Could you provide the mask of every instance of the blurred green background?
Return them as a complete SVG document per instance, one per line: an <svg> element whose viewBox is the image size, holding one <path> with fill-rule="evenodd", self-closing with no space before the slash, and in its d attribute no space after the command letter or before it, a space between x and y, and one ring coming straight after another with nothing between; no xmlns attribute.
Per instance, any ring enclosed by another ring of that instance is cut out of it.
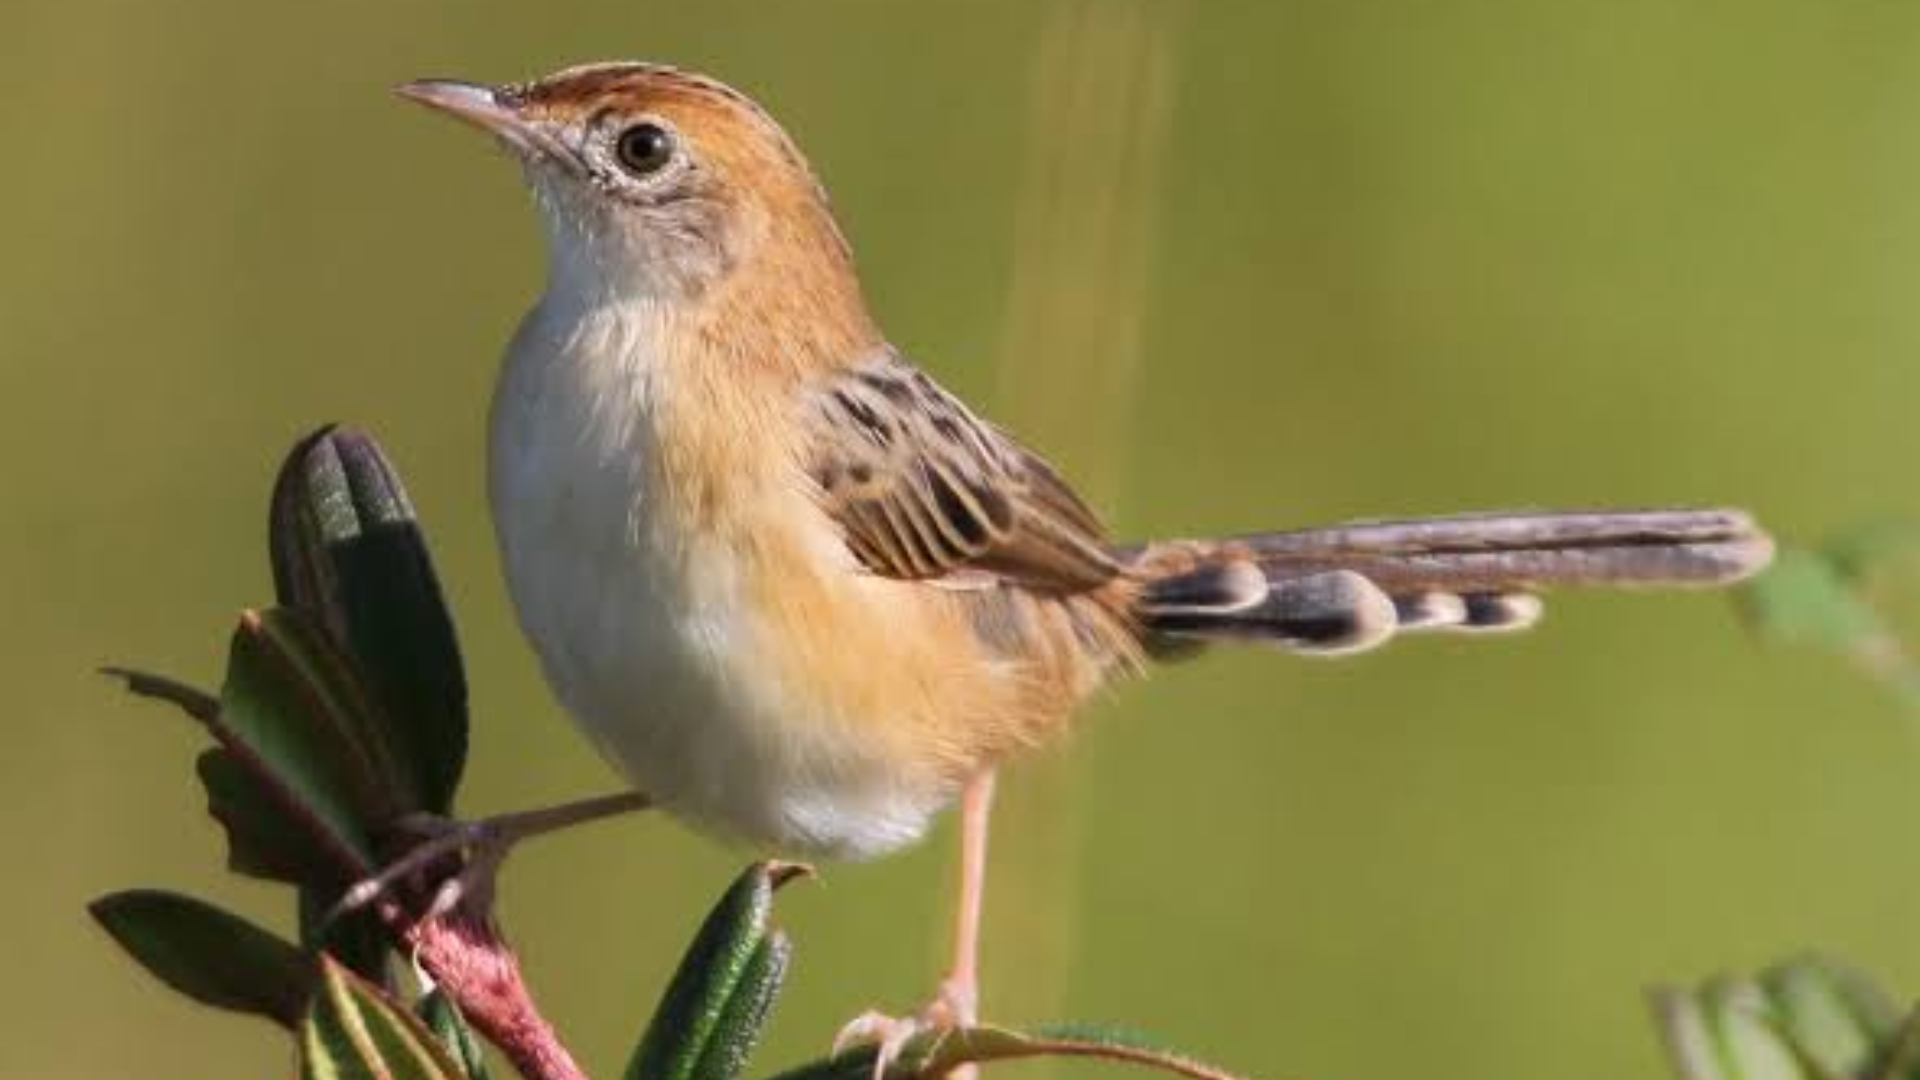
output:
<svg viewBox="0 0 1920 1080"><path fill-rule="evenodd" d="M1871 0L1508 2L655 2L11 0L0 40L0 385L5 504L0 563L8 739L0 760L2 1076L284 1076L290 1052L274 1031L195 1010L140 975L83 917L84 900L135 883L188 889L282 920L282 894L227 878L189 773L197 732L90 674L110 658L212 680L236 609L271 596L261 539L267 484L284 445L316 422L342 418L375 430L405 469L460 617L477 710L468 812L501 810L604 790L614 782L551 703L503 599L482 496L483 411L501 344L540 285L538 235L510 165L474 136L387 95L407 76L525 77L572 61L635 55L708 69L757 95L792 128L832 188L883 324L936 375L1061 459L1128 534L1181 533L1499 505L1736 502L1801 540L1863 518L1912 511L1920 353L1920 6ZM989 897L985 1005L992 1016L1120 1019L1276 1080L1664 1076L1639 991L1817 944L1856 958L1908 993L1920 989L1920 744L1892 701L1832 658L1756 646L1718 596L1568 596L1523 640L1414 642L1347 664L1223 652L1106 701L1073 743L1008 777ZM507 869L504 913L545 1001L592 1070L616 1070L699 914L745 856L660 819L632 819L527 846ZM816 1053L856 1010L919 1000L944 950L950 832L918 851L789 891L781 909L800 954L760 1070Z"/></svg>

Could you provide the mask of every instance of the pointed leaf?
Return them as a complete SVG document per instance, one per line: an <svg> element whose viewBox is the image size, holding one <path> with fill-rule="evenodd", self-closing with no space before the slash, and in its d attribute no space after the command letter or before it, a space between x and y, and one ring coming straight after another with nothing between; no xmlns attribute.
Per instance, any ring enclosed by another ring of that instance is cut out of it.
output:
<svg viewBox="0 0 1920 1080"><path fill-rule="evenodd" d="M1802 957L1774 966L1755 979L1720 976L1697 990L1657 990L1651 998L1673 1065L1683 1080L1847 1080L1869 1078L1912 1080L1920 1057L1920 1026L1905 1025L1889 999L1864 977L1845 966L1817 957Z"/></svg>
<svg viewBox="0 0 1920 1080"><path fill-rule="evenodd" d="M172 703L202 723L220 746L203 754L197 766L207 793L207 811L227 829L227 862L234 871L297 884L312 882L333 886L365 876L372 866L371 829L393 818L392 761L380 757L365 700L343 658L299 612L277 610L243 614L228 651L227 678L218 699L168 677L124 669L103 669L126 682L131 693Z"/></svg>
<svg viewBox="0 0 1920 1080"><path fill-rule="evenodd" d="M1041 1057L1083 1057L1143 1066L1196 1080L1244 1080L1238 1075L1132 1032L1097 1025L1061 1024L1021 1031L997 1026L980 1026L921 1036L910 1041L886 1074L886 1080L940 1076L963 1064ZM782 1073L774 1080L872 1080L876 1048L866 1046Z"/></svg>
<svg viewBox="0 0 1920 1080"><path fill-rule="evenodd" d="M1888 1040L1882 1058L1868 1074L1869 1080L1909 1080L1920 1072L1920 1007L1909 1013Z"/></svg>
<svg viewBox="0 0 1920 1080"><path fill-rule="evenodd" d="M1688 990L1662 989L1651 992L1649 1000L1668 1051L1669 1058L1681 1080L1727 1080L1716 1039L1705 1012L1695 994Z"/></svg>
<svg viewBox="0 0 1920 1080"><path fill-rule="evenodd" d="M1062 1056L1083 1056L1143 1065L1203 1080L1228 1080L1241 1075L1207 1062L1143 1033L1103 1024L1066 1023L1039 1025L1023 1036L1028 1045L1017 1048L1022 1052L1006 1056L1029 1056L1033 1052Z"/></svg>
<svg viewBox="0 0 1920 1080"><path fill-rule="evenodd" d="M119 667L105 667L103 673L123 680L130 693L175 705L204 726L220 745L202 753L195 766L208 797L208 811L227 833L229 868L240 874L294 883L332 868L336 877L342 857L351 856L292 788L224 722L217 697L165 676Z"/></svg>
<svg viewBox="0 0 1920 1080"><path fill-rule="evenodd" d="M320 983L299 1034L303 1080L463 1080L466 1075L433 1034L421 1022L343 966L323 956Z"/></svg>
<svg viewBox="0 0 1920 1080"><path fill-rule="evenodd" d="M1742 587L1741 596L1751 622L1764 635L1776 641L1813 644L1844 651L1883 634L1880 618L1858 593L1846 573L1828 557L1813 551L1786 549L1779 552L1773 565L1764 573Z"/></svg>
<svg viewBox="0 0 1920 1080"><path fill-rule="evenodd" d="M393 986L389 960L393 938L374 911L367 910L341 915L332 910L339 898L338 890L307 885L298 890L296 901L302 947L314 954L323 952L381 990L391 993Z"/></svg>
<svg viewBox="0 0 1920 1080"><path fill-rule="evenodd" d="M212 724L218 721L219 701L217 697L197 688L166 676L124 667L108 665L99 669L100 673L122 681L129 692L135 695L169 702L203 724Z"/></svg>
<svg viewBox="0 0 1920 1080"><path fill-rule="evenodd" d="M249 771L263 771L293 796L295 817L318 832L315 838L328 849L364 867L375 863L370 831L393 818L392 763L381 757L378 738L370 735L364 703L339 655L302 615L276 608L262 613L247 612L234 636L220 707L226 746Z"/></svg>
<svg viewBox="0 0 1920 1080"><path fill-rule="evenodd" d="M776 930L762 940L743 971L739 984L722 1009L708 1042L690 1074L693 1080L733 1080L743 1068L757 1045L781 986L791 957L791 944L785 935Z"/></svg>
<svg viewBox="0 0 1920 1080"><path fill-rule="evenodd" d="M1711 981L1702 993L1702 1002L1729 1080L1807 1080L1798 1056L1782 1032L1764 991L1755 982L1742 978L1725 977Z"/></svg>
<svg viewBox="0 0 1920 1080"><path fill-rule="evenodd" d="M1878 565L1914 551L1920 544L1920 521L1894 519L1865 522L1830 537L1821 546L1821 551L1842 575L1853 582L1863 578Z"/></svg>
<svg viewBox="0 0 1920 1080"><path fill-rule="evenodd" d="M421 997L416 1007L422 1019L440 1040L452 1058L460 1064L471 1080L490 1080L481 1043L456 1005L444 991L437 988Z"/></svg>
<svg viewBox="0 0 1920 1080"><path fill-rule="evenodd" d="M1801 958L1773 967L1760 976L1790 1043L1825 1074L1836 1077L1858 1076L1881 1057L1883 1043L1897 1026L1897 1017L1886 1010L1886 1002L1862 980L1818 958Z"/></svg>
<svg viewBox="0 0 1920 1080"><path fill-rule="evenodd" d="M312 958L291 944L241 918L195 898L159 891L135 890L103 896L88 907L94 918L135 960L176 991L211 1007L259 1015L292 1029L301 1023L316 972Z"/></svg>
<svg viewBox="0 0 1920 1080"><path fill-rule="evenodd" d="M227 837L228 867L237 873L265 879L294 883L329 863L310 826L273 797L242 758L224 747L216 746L201 753L195 767L207 796L207 811L222 827Z"/></svg>
<svg viewBox="0 0 1920 1080"><path fill-rule="evenodd" d="M279 603L312 613L363 672L385 719L384 730L407 777L405 809L449 813L467 754L467 690L454 628L415 513L398 474L374 440L350 429L326 428L303 440L287 458L275 487L270 519L270 545Z"/></svg>
<svg viewBox="0 0 1920 1080"><path fill-rule="evenodd" d="M692 1080L736 994L740 991L766 940L773 892L783 883L806 871L797 865L761 861L742 873L713 909L687 951L625 1073L626 1080ZM784 949L777 949L782 955L762 961L774 969L769 987L763 988L770 1001L784 966ZM742 1005L741 1020L764 1018L764 1004L756 1012ZM721 1062L729 1051L715 1051Z"/></svg>

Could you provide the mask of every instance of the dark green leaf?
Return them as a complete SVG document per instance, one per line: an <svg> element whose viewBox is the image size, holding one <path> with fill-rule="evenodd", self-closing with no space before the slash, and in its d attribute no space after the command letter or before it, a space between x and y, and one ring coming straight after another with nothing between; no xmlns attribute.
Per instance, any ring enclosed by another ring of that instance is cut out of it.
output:
<svg viewBox="0 0 1920 1080"><path fill-rule="evenodd" d="M208 1006L262 1016L292 1029L302 1020L316 970L310 956L291 944L237 916L193 898L160 891L137 890L107 895L88 906L93 917L133 958L174 990Z"/></svg>
<svg viewBox="0 0 1920 1080"><path fill-rule="evenodd" d="M888 1080L899 1080L942 1075L963 1064L1041 1057L1082 1057L1143 1066L1198 1080L1242 1080L1236 1074L1131 1032L1095 1025L1074 1024L1040 1027L1028 1032L993 1026L981 1026L921 1036L910 1041L886 1074ZM867 1045L834 1058L823 1059L780 1074L775 1080L872 1080L876 1049Z"/></svg>
<svg viewBox="0 0 1920 1080"><path fill-rule="evenodd" d="M375 862L370 832L393 818L392 763L382 757L379 738L368 731L369 716L349 670L333 647L299 613L277 608L263 613L246 613L234 637L220 708L225 747L250 774L265 775L292 797L282 803L330 854L354 867L356 878Z"/></svg>
<svg viewBox="0 0 1920 1080"><path fill-rule="evenodd" d="M467 691L456 636L416 515L397 473L371 438L351 430L326 428L303 440L288 457L276 484L271 510L270 546L280 604L312 613L365 673L406 776L404 809L449 813L467 754Z"/></svg>
<svg viewBox="0 0 1920 1080"><path fill-rule="evenodd" d="M392 937L375 912L369 909L342 915L333 910L339 898L337 889L308 885L297 890L297 909L302 947L315 954L323 951L364 979L389 992L393 989L389 961Z"/></svg>
<svg viewBox="0 0 1920 1080"><path fill-rule="evenodd" d="M207 794L209 814L224 828L228 843L228 865L234 872L272 880L296 882L315 867L328 865L326 855L316 842L310 825L284 807L260 781L256 772L231 750L217 746L200 754L195 767Z"/></svg>
<svg viewBox="0 0 1920 1080"><path fill-rule="evenodd" d="M356 879L370 871L363 828L338 809L342 805L368 802L357 790L370 785L363 768L325 765L337 759L358 760L360 752L338 745L346 741L311 703L326 696L299 687L301 668L279 656L289 641L269 642L267 620L248 612L233 639L225 695L235 696L239 709L230 709L221 699L163 676L122 668L105 668L104 673L123 679L132 693L172 703L204 725L220 746L201 755L197 768L208 795L208 810L228 832L230 867L238 872L289 882ZM312 763L302 764L302 747L316 741L324 746ZM307 793L317 783L335 797L314 803ZM329 779L339 771L355 774L344 786Z"/></svg>
<svg viewBox="0 0 1920 1080"><path fill-rule="evenodd" d="M169 702L203 724L215 724L218 720L219 702L217 697L197 688L165 676L118 666L107 666L100 669L101 674L122 680L129 692L139 696Z"/></svg>
<svg viewBox="0 0 1920 1080"><path fill-rule="evenodd" d="M428 1026L441 1041L453 1059L460 1064L471 1080L490 1080L481 1043L449 996L442 990L436 989L423 996L417 1004L417 1010Z"/></svg>
<svg viewBox="0 0 1920 1080"><path fill-rule="evenodd" d="M791 955L791 945L785 935L776 930L766 936L752 955L736 989L723 1008L706 1047L690 1074L693 1080L733 1080L744 1067L758 1042L783 981Z"/></svg>
<svg viewBox="0 0 1920 1080"><path fill-rule="evenodd" d="M1908 1014L1886 1046L1881 1059L1867 1075L1870 1080L1911 1080L1920 1070L1920 1007Z"/></svg>
<svg viewBox="0 0 1920 1080"><path fill-rule="evenodd" d="M299 1034L303 1080L462 1080L466 1075L433 1034L415 1017L389 1000L383 993L331 959L323 958L319 987Z"/></svg>
<svg viewBox="0 0 1920 1080"><path fill-rule="evenodd" d="M121 679L133 695L169 702L200 722L224 745L204 752L197 761L197 771L208 794L208 811L228 832L229 867L238 873L278 880L296 881L303 868L316 863L306 826L300 824L287 799L276 799L258 775L258 762L223 748L235 740L232 732L221 722L218 698L164 676L118 667L105 667L101 673Z"/></svg>
<svg viewBox="0 0 1920 1080"><path fill-rule="evenodd" d="M309 868L327 864L324 852L319 851L296 799L260 771L260 762L246 753L226 749L236 738L221 719L219 698L165 676L119 667L104 667L102 673L123 680L131 694L171 703L205 726L222 745L201 753L196 768L208 797L208 812L224 827L228 838L228 864L235 872L274 880L295 881Z"/></svg>
<svg viewBox="0 0 1920 1080"><path fill-rule="evenodd" d="M730 1009L759 958L771 974L758 989L749 988L749 993L765 993L767 1002L754 1007L738 1006L740 1020L763 1018L784 966L784 946L763 954L774 889L805 870L792 864L761 862L749 867L733 884L710 913L684 957L624 1074L627 1080L692 1080ZM723 1063L730 1051L716 1050L716 1063ZM735 1029L729 1036L737 1042L743 1033ZM753 1032L744 1037L750 1046Z"/></svg>

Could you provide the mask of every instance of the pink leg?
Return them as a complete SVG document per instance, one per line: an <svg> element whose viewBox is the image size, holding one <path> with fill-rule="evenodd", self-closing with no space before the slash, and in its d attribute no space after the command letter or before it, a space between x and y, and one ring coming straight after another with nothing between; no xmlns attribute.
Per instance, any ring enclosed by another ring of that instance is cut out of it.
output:
<svg viewBox="0 0 1920 1080"><path fill-rule="evenodd" d="M963 1028L978 1023L978 957L991 813L996 777L990 769L972 780L964 790L961 806L961 877L952 963L942 987L942 997L952 1004L954 1024ZM978 1065L966 1065L950 1071L947 1080L978 1080Z"/></svg>
<svg viewBox="0 0 1920 1080"><path fill-rule="evenodd" d="M911 1016L896 1017L870 1010L843 1027L834 1042L834 1054L855 1043L872 1042L878 1045L872 1080L881 1080L911 1040L920 1035L939 1035L978 1023L978 953L991 806L995 783L994 771L988 769L967 783L962 794L960 813L961 875L952 960L933 1000ZM977 1069L971 1065L956 1068L947 1073L948 1080L977 1080Z"/></svg>
<svg viewBox="0 0 1920 1080"><path fill-rule="evenodd" d="M995 772L988 770L969 782L962 795L960 816L961 874L952 961L943 986L944 995L956 1011L955 1022L964 1027L978 1021L978 955L989 837L990 816L995 786Z"/></svg>

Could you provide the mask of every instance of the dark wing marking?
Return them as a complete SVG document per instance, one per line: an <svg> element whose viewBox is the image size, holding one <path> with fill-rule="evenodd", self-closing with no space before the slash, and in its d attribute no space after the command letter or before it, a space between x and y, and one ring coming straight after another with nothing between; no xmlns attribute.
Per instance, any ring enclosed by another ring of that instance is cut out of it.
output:
<svg viewBox="0 0 1920 1080"><path fill-rule="evenodd" d="M829 376L812 394L808 469L820 489L822 506L840 526L853 553L873 573L908 580L934 580L981 572L1040 591L1077 592L1100 586L1121 572L1097 518L1050 467L1007 435L973 415L964 404L894 354L887 353Z"/></svg>

